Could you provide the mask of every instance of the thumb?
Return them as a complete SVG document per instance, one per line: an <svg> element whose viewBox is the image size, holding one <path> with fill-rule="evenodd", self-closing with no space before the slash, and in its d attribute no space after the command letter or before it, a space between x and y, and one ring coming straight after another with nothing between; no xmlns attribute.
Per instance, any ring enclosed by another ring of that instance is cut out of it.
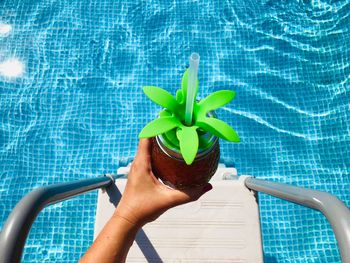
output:
<svg viewBox="0 0 350 263"><path fill-rule="evenodd" d="M198 200L203 194L209 191L213 188L211 184L207 183L206 185L192 188L188 188L181 190L173 190L172 196L173 206L175 206Z"/></svg>

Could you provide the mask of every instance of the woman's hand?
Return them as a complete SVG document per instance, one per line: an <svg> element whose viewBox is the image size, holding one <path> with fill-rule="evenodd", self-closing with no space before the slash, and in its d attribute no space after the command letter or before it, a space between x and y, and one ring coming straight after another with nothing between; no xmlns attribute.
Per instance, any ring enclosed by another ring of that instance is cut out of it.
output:
<svg viewBox="0 0 350 263"><path fill-rule="evenodd" d="M125 262L127 254L131 246L140 227L149 222L154 220L169 208L198 199L201 195L213 188L209 183L203 187L193 188L181 191L172 189L159 182L152 172L150 150L151 143L149 139L141 139L139 145L138 152L132 165L125 190L121 199L112 217L104 227L90 248L80 261L81 263L100 262L106 263L121 262Z"/></svg>
<svg viewBox="0 0 350 263"><path fill-rule="evenodd" d="M206 192L212 189L212 187L209 183L204 186L182 190L171 189L160 182L154 175L151 168L151 139L141 139L139 143L138 151L129 173L126 188L114 214L115 217L120 217L128 221L136 226L140 227L149 222L154 220L167 210L178 205L197 200L202 195Z"/></svg>

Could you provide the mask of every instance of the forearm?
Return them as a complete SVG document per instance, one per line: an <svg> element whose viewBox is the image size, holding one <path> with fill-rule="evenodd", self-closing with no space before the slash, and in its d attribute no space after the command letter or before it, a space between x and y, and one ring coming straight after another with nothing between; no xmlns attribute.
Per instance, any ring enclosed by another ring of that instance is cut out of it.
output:
<svg viewBox="0 0 350 263"><path fill-rule="evenodd" d="M118 215L114 214L102 230L93 244L87 252L80 261L80 263L96 262L107 263L125 262L126 257L129 250L132 244L139 229L139 227L137 227L133 224Z"/></svg>
<svg viewBox="0 0 350 263"><path fill-rule="evenodd" d="M163 184L156 178L152 172L151 161L151 141L148 139L141 139L136 157L130 170L126 187L123 193L123 195L113 216L103 229L91 247L79 262L84 263L92 262L111 263L116 263L125 262L127 254L135 238L138 231L145 223L153 221L169 208L192 201L197 200L199 197L212 188L210 184L203 186L181 190L171 189Z"/></svg>

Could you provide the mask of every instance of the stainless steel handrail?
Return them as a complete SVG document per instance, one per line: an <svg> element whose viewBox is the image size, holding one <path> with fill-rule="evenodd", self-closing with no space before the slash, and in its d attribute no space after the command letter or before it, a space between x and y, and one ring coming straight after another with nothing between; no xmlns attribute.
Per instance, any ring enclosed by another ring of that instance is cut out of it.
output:
<svg viewBox="0 0 350 263"><path fill-rule="evenodd" d="M93 190L110 186L120 175L110 175L96 178L38 188L27 195L18 203L8 218L0 235L0 263L18 263L21 259L25 242L31 227L38 214L47 206L79 195ZM323 213L331 223L337 239L343 263L344 262L350 262L350 210L337 198L327 193L283 184L270 182L249 177L245 178L245 184L248 188L258 192L262 192L292 202L317 210Z"/></svg>
<svg viewBox="0 0 350 263"><path fill-rule="evenodd" d="M342 262L350 263L350 210L345 204L336 197L328 193L284 184L271 182L250 177L245 180L245 185L250 189L268 194L294 203L319 211L325 215L332 227L336 237L340 251Z"/></svg>
<svg viewBox="0 0 350 263"><path fill-rule="evenodd" d="M82 194L97 189L107 187L119 176L117 174L112 176L103 176L96 178L61 184L48 186L39 188L31 192L20 200L20 201L13 210L7 220L0 234L0 263L17 263L21 261L24 245L30 229L38 214L47 206Z"/></svg>

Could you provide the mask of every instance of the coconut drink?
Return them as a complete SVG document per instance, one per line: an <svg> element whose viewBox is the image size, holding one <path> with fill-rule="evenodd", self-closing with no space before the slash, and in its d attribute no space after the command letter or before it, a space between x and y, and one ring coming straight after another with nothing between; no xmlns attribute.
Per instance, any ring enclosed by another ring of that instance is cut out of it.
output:
<svg viewBox="0 0 350 263"><path fill-rule="evenodd" d="M209 182L217 169L220 157L220 153L219 138L232 142L239 142L240 138L233 128L221 120L219 120L214 111L228 103L235 97L235 92L230 90L225 90L217 91L200 100L196 99L198 91L198 78L199 54L193 53L190 58L190 66L183 75L181 89L177 90L175 98L165 90L161 88L153 86L144 86L143 90L147 97L163 108L159 113L159 117L146 125L139 134L139 138L152 138L152 148L151 152L152 166L152 170L156 177L160 178L162 182L174 188L180 189L204 185Z"/></svg>

